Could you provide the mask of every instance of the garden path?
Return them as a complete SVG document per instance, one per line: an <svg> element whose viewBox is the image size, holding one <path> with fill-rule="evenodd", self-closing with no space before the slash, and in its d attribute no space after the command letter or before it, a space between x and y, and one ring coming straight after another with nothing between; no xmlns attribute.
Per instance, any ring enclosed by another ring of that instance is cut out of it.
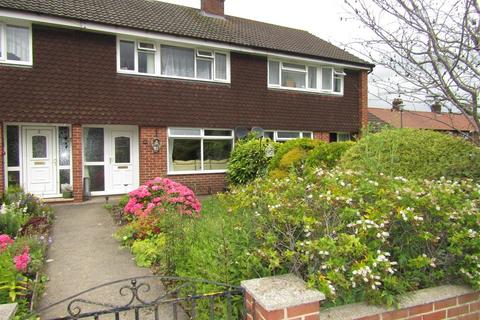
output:
<svg viewBox="0 0 480 320"><path fill-rule="evenodd" d="M55 206L56 216L52 235L53 241L48 253L48 260L46 272L49 278L44 294L41 296L40 303L37 309L43 308L80 292L105 283L132 277L148 276L152 275L149 269L141 268L136 265L128 249L120 248L118 243L112 236L116 229L112 219L98 200L94 203L59 205ZM121 297L119 291L121 285L130 284L125 282L111 287L99 290L88 295L89 300L118 305L126 302L131 296ZM42 312L42 320L66 315L67 302ZM148 298L158 297L164 290L160 282L156 280L150 280L151 291L141 295ZM161 319L172 319L171 307L160 310ZM133 319L133 315L122 315L122 319ZM90 309L82 307L82 313ZM152 313L144 319L153 318ZM99 319L109 319L109 317L102 317Z"/></svg>

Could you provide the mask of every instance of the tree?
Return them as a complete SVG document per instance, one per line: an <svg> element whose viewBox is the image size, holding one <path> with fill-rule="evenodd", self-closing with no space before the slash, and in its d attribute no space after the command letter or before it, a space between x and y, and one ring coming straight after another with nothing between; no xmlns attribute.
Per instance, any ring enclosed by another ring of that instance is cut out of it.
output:
<svg viewBox="0 0 480 320"><path fill-rule="evenodd" d="M479 114L480 98L480 5L478 0L345 0L347 5L362 24L372 31L373 38L365 39L350 46L357 52L366 53L368 59L391 70L400 80L395 83L381 82L377 84L388 93L400 92L412 102L424 102L429 98L452 111L456 109L467 117L473 128L480 128Z"/></svg>

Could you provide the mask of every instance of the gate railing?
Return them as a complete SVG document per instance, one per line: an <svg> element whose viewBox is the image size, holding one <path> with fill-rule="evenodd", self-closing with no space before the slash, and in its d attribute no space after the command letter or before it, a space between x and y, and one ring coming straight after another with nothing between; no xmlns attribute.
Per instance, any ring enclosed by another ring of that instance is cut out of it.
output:
<svg viewBox="0 0 480 320"><path fill-rule="evenodd" d="M94 287L52 304L37 311L41 315L41 319L57 320L78 319L133 319L137 320L182 319L241 319L245 316L243 302L243 289L239 287L207 280L173 277L145 276L114 281Z"/></svg>

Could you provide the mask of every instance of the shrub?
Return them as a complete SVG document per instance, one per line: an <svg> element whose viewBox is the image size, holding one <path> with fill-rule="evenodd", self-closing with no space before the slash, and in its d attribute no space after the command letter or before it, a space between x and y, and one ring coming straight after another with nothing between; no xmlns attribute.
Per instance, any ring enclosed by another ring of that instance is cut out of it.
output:
<svg viewBox="0 0 480 320"><path fill-rule="evenodd" d="M408 129L394 129L390 130L384 130L376 134L367 135L346 152L341 161L342 167L357 170L362 170L368 173L375 174L380 172L392 176L403 176L409 178L422 178L433 179L442 177L453 178L457 177L480 178L480 150L472 144L459 138L432 131Z"/></svg>
<svg viewBox="0 0 480 320"><path fill-rule="evenodd" d="M134 241L131 247L132 253L135 257L136 264L142 267L150 267L156 263L160 263L161 258L163 257L162 253L164 249L165 245L165 237L163 234L159 234L152 237L141 240Z"/></svg>
<svg viewBox="0 0 480 320"><path fill-rule="evenodd" d="M173 207L178 213L188 215L198 215L201 209L201 205L191 189L181 184L166 178L158 178L148 181L137 189L129 193L129 199L124 209L125 213L138 217L143 217L147 216L154 210L161 212Z"/></svg>
<svg viewBox="0 0 480 320"><path fill-rule="evenodd" d="M266 151L275 151L277 144L269 139L259 139L251 138L238 141L235 145L235 147L230 157L228 168L227 177L228 180L231 185L243 185L248 183L257 178L265 175L272 156Z"/></svg>
<svg viewBox="0 0 480 320"><path fill-rule="evenodd" d="M308 154L305 162L308 167L314 168L319 167L332 168L336 166L338 162L345 152L353 146L355 142L348 141L343 142L336 142L330 143L320 144Z"/></svg>
<svg viewBox="0 0 480 320"><path fill-rule="evenodd" d="M398 295L412 290L449 283L464 283L480 289L480 229L479 220L480 186L471 181L429 180L408 180L404 178L380 175L374 179L360 172L320 169L307 175L299 176L292 174L288 178L277 180L265 179L234 190L224 198L227 208L224 217L244 216L251 233L245 235L245 252L236 252L229 259L255 261L272 273L285 273L292 272L302 277L313 287L325 293L329 300L327 304L342 304L366 300L373 303L395 304ZM240 273L245 277L253 277L244 267L235 265L231 268L244 268Z"/></svg>

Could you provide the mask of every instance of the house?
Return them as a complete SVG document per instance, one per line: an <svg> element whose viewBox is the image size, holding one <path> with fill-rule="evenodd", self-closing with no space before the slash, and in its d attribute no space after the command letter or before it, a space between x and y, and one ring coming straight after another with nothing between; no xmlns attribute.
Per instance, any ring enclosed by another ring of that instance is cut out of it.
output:
<svg viewBox="0 0 480 320"><path fill-rule="evenodd" d="M387 109L368 107L368 122L375 127L379 127L388 126L396 128L408 128L433 130L466 137L478 131L477 127L466 117L462 114L456 113L442 113L440 109L434 109L433 107L431 112L423 111L418 111Z"/></svg>
<svg viewBox="0 0 480 320"><path fill-rule="evenodd" d="M347 134L356 133L367 123L367 74L374 66L305 31L224 15L224 0L201 0L201 10L152 0L0 0L0 119L3 156L0 160L0 190L18 184L28 191L46 198L61 197L61 185L72 184L75 200L80 201L85 191L94 196L126 193L151 177L167 176L190 187L199 194L223 191L229 155L235 142L235 128L264 127L267 135L279 141L302 137L328 140L331 133Z"/></svg>

